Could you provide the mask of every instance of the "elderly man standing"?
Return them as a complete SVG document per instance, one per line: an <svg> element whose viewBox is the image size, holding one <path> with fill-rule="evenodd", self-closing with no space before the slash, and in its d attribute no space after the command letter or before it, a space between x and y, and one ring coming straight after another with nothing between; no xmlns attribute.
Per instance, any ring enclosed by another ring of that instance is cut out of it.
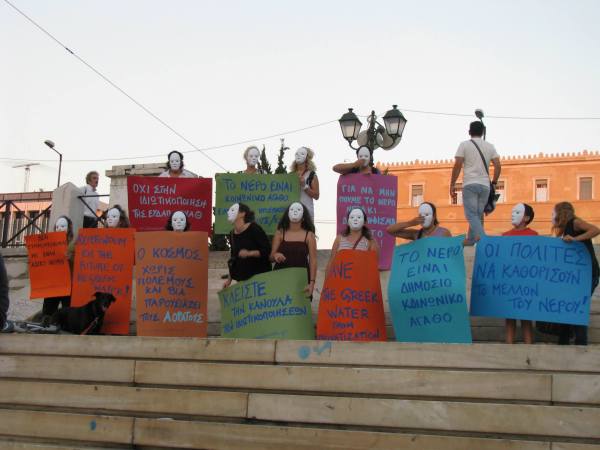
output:
<svg viewBox="0 0 600 450"><path fill-rule="evenodd" d="M91 171L86 176L86 185L80 189L84 196L81 200L88 206L84 206L83 228L98 228L98 217L96 212L98 209L99 201L99 197L96 197L97 193L97 188L99 181L99 174L95 171Z"/></svg>
<svg viewBox="0 0 600 450"><path fill-rule="evenodd" d="M465 216L469 224L469 230L465 245L472 245L484 235L483 221L484 209L487 203L490 192L489 166L491 161L494 167L494 171L492 183L495 187L501 172L500 158L493 145L482 139L484 131L484 124L479 121L475 121L470 124L469 133L472 139L461 142L456 153L450 186L450 194L453 199L456 195L456 182L464 166L463 183L463 203Z"/></svg>

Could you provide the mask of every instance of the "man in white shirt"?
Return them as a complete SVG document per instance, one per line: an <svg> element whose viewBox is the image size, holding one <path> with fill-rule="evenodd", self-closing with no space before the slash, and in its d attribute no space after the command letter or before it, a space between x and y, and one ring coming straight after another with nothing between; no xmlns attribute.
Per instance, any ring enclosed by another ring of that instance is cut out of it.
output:
<svg viewBox="0 0 600 450"><path fill-rule="evenodd" d="M491 161L494 167L494 171L492 184L495 186L499 178L501 170L500 158L493 145L482 139L484 131L484 124L479 121L475 121L470 124L469 133L472 139L461 142L456 153L450 186L450 194L453 199L456 195L456 182L464 166L463 181L463 203L465 216L469 224L469 230L465 245L472 245L485 234L483 226L483 215L490 191L490 181L488 170ZM484 164L481 153L485 160Z"/></svg>
<svg viewBox="0 0 600 450"><path fill-rule="evenodd" d="M96 213L99 203L99 197L83 197L82 200L85 204L84 207L83 228L98 228L98 218ZM84 196L93 196L97 195L97 188L99 181L99 174L95 171L91 171L86 176L86 185L81 188L82 194Z"/></svg>

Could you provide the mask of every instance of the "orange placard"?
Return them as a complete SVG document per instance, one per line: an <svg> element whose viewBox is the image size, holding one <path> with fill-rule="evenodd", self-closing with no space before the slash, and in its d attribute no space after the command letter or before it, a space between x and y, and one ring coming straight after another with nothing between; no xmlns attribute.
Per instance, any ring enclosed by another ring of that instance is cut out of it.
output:
<svg viewBox="0 0 600 450"><path fill-rule="evenodd" d="M67 253L68 245L66 232L53 232L49 233L28 235L25 239L28 255L28 261L31 291L30 295L30 299L39 298L45 298L67 296L71 294L71 273Z"/></svg>
<svg viewBox="0 0 600 450"><path fill-rule="evenodd" d="M131 304L134 252L134 229L106 228L97 229L88 228L80 229L75 248L75 258L71 306L78 306L84 305L93 299L93 294L98 291L111 293L115 296L116 302L110 306L105 316L101 332L108 334L129 334L129 323Z"/></svg>
<svg viewBox="0 0 600 450"><path fill-rule="evenodd" d="M387 341L385 326L385 320L377 257L374 251L342 250L337 253L327 275L320 298L317 326L317 339L324 340L382 341Z"/></svg>
<svg viewBox="0 0 600 450"><path fill-rule="evenodd" d="M137 335L145 336L206 337L207 333L208 266L208 236L206 232L194 231L183 232L165 231L136 233L136 291Z"/></svg>

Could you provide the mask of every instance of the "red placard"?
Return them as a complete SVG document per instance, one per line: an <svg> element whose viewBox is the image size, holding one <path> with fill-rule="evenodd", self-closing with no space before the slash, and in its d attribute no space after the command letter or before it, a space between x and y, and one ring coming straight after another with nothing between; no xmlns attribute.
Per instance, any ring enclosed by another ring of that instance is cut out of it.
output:
<svg viewBox="0 0 600 450"><path fill-rule="evenodd" d="M337 253L331 265L323 286L320 299L317 326L317 339L324 340L381 341L386 341L385 319L377 257L375 251L343 250Z"/></svg>
<svg viewBox="0 0 600 450"><path fill-rule="evenodd" d="M133 268L134 258L134 229L106 228L94 229L93 228L80 229L75 248L75 258L71 306L82 306L92 300L94 292L107 292L113 294L116 298L116 302L112 304L105 315L102 332L108 334L129 334L129 322L131 306Z"/></svg>
<svg viewBox="0 0 600 450"><path fill-rule="evenodd" d="M170 216L174 211L183 211L186 215L190 224L190 230L210 233L212 222L212 178L180 178L131 176L127 178L128 207L131 226L138 231L160 231L164 230Z"/></svg>
<svg viewBox="0 0 600 450"><path fill-rule="evenodd" d="M31 289L30 298L46 298L63 296L67 296L71 294L71 273L67 256L67 251L68 245L66 232L52 232L41 234L29 235L25 237L28 254L28 259L30 282Z"/></svg>

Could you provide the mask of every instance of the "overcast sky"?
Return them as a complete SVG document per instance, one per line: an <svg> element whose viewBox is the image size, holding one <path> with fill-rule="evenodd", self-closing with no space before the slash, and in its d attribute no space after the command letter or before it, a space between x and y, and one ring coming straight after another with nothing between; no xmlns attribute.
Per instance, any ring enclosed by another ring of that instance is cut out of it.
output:
<svg viewBox="0 0 600 450"><path fill-rule="evenodd" d="M577 1L348 1L199 1L57 0L49 1L9 0L85 60L95 67L200 148L272 135L337 119L350 107L365 115L373 108L381 116L396 103L408 119L403 140L393 151L376 150L375 159L383 162L452 158L472 118L415 113L406 109L470 114L479 106L488 115L517 116L600 116L600 27L600 1ZM85 172L96 168L102 174L114 164L161 162L167 158L132 158L194 149L147 114L0 0L0 192L22 192L24 170L11 167L24 162L41 162L31 169L30 190L55 188L57 171L56 155L42 143L51 138L64 156L62 181L82 185ZM548 121L489 119L488 138L502 155L599 150L600 121ZM314 148L323 195L315 206L321 247L331 243L335 213L335 177L330 168L336 162L354 159L336 123L284 136L292 151L303 145ZM229 171L242 170L244 144L207 152ZM185 155L187 168L206 177L222 170L196 151ZM274 164L280 138L255 139L254 144L266 145ZM128 158L120 161L69 162L75 160ZM100 192L109 192L109 179L101 177Z"/></svg>

